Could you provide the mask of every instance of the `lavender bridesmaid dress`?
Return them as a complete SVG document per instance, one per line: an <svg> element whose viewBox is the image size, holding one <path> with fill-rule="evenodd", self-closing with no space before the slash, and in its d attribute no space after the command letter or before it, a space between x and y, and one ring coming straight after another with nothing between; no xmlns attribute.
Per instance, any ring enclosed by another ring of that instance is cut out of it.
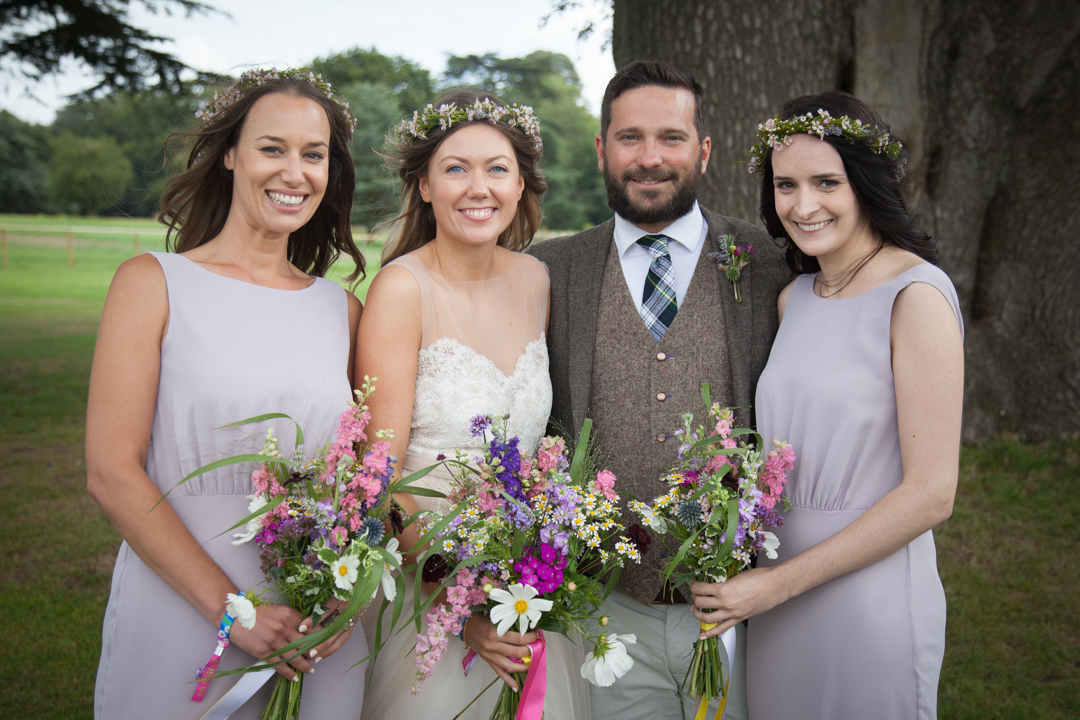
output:
<svg viewBox="0 0 1080 720"><path fill-rule="evenodd" d="M760 566L772 566L817 544L843 529L902 481L902 469L890 345L891 314L896 294L913 282L930 283L946 297L963 329L956 293L946 274L933 265L920 264L862 295L844 299L823 299L814 294L812 275L797 277L767 365L759 380L756 403L759 428L766 441L775 438L790 441L798 457L786 490L793 505L777 534L781 541L778 560L759 559ZM892 555L866 568L834 579L749 620L747 644L747 679L750 716L756 720L827 718L831 720L928 720L936 717L937 690L944 649L946 610L932 532L926 532Z"/></svg>
<svg viewBox="0 0 1080 720"><path fill-rule="evenodd" d="M291 452L294 427L283 419L224 430L221 425L268 412L284 412L301 422L309 456L333 435L337 419L352 395L346 373L350 340L346 294L337 284L321 278L298 292L272 289L214 274L178 254L152 253L163 268L168 287L169 323L162 349L159 388L145 470L163 493L197 467L231 455L260 451L268 427L273 426L284 453ZM216 647L216 629L163 581L123 542L117 557L105 619L95 697L96 719L150 718L196 720L238 680L238 675L214 679L202 703L191 702L195 675ZM233 547L231 533L218 535L247 515L251 465L225 467L198 477L172 492L168 500L195 538L241 590L258 590L264 580L255 543ZM345 671L367 655L365 636L357 631L340 651L318 665L316 674L305 678L301 714L311 718L359 718L362 703L364 668ZM273 679L232 718L257 718L268 701ZM224 651L221 670L250 665L255 659L232 645Z"/></svg>

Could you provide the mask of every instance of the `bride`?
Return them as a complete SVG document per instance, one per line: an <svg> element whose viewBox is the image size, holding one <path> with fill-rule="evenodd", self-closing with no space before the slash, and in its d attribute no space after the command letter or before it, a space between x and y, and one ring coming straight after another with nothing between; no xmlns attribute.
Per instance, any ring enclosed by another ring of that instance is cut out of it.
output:
<svg viewBox="0 0 1080 720"><path fill-rule="evenodd" d="M538 167L541 147L537 123L529 108L508 107L491 94L457 90L403 122L397 129L388 158L400 175L402 203L394 237L383 249L383 269L371 284L357 342L357 377L378 377L377 391L369 401L372 427L393 428L399 433L392 446L405 474L434 464L440 454L452 458L457 448L478 456L482 439L470 437L470 420L478 414L509 415L509 434L518 436L522 447L534 452L546 427L552 399L545 339L550 285L544 265L521 252L529 243L541 219L540 198L547 186ZM498 635L488 617L476 612L466 622L462 640L454 639L417 696L409 693L415 677L414 629L409 626L388 640L373 666L361 717L398 720L452 718L498 676L519 690L524 666L513 659L527 656L536 633ZM590 718L588 691L579 674L584 652L564 637L550 632L547 637L548 672L545 711L548 718ZM480 720L488 719L500 690L495 684L461 717ZM446 510L446 501L403 495L397 498L408 513L421 509ZM417 484L445 492L449 487L450 474L442 466ZM461 664L469 646L483 659L464 677ZM365 617L365 630L374 642L377 602ZM410 527L402 538L402 547L413 547L419 537ZM402 618L412 614L410 574Z"/></svg>

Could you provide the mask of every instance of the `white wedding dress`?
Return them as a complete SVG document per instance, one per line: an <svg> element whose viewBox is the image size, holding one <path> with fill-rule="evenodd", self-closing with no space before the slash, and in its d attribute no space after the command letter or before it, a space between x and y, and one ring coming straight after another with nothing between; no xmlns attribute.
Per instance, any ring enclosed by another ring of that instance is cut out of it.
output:
<svg viewBox="0 0 1080 720"><path fill-rule="evenodd" d="M420 286L423 326L409 443L404 460L404 475L433 464L440 453L452 459L459 448L474 456L481 454L482 439L469 436L470 421L478 414L507 415L509 435L519 437L519 448L534 453L545 430L552 401L545 333L549 297L547 270L531 256L515 254L505 275L484 281L450 282L410 253L392 262L410 270ZM463 673L464 643L454 638L417 696L409 694L416 674L414 624L388 639L371 669L363 706L363 720L450 720L498 676L479 657L467 677ZM549 720L591 719L588 686L580 674L585 651L562 635L546 633L548 666L545 717ZM488 720L502 684L500 679L462 716L462 720ZM442 466L415 484L446 493L451 478ZM373 648L381 593L364 615L364 629ZM449 506L445 500L414 496L421 509L446 510ZM412 574L408 574L403 619L412 615ZM382 637L386 638L390 609L384 615Z"/></svg>

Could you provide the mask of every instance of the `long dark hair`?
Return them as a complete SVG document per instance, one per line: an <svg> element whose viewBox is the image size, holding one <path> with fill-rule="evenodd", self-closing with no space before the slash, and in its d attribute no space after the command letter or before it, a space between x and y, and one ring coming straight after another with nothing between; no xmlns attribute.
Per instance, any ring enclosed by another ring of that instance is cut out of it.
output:
<svg viewBox="0 0 1080 720"><path fill-rule="evenodd" d="M239 98L207 122L188 132L171 137L166 146L178 140L192 140L186 169L169 180L160 198L158 220L167 226L166 248L174 252L184 252L200 246L217 236L224 227L232 201L233 175L224 165L224 157L237 143L250 108L262 97L276 93L313 100L323 107L330 125L329 170L326 192L311 219L288 237L288 260L300 270L312 276L322 277L343 252L353 259L357 269L345 279L353 281L364 276L365 259L352 238L350 215L355 186L355 172L350 150L351 128L340 106L306 80L276 77L244 90Z"/></svg>
<svg viewBox="0 0 1080 720"><path fill-rule="evenodd" d="M498 238L498 245L518 252L529 245L542 220L541 198L548 186L539 165L541 152L523 131L506 123L477 120L455 123L445 130L437 128L429 132L425 139L413 139L408 142L389 140L383 156L389 166L396 169L401 181L401 208L397 216L385 224L395 224L394 232L384 245L381 261L384 266L391 261L420 247L435 238L437 225L432 205L424 201L419 190L419 180L427 171L429 163L436 150L446 138L464 126L485 122L503 134L513 147L524 186L514 219ZM459 89L446 94L434 103L436 107L453 104L460 108L471 106L479 100L488 100L505 107L505 103L494 94L482 91Z"/></svg>
<svg viewBox="0 0 1080 720"><path fill-rule="evenodd" d="M903 165L906 160L906 149L899 158L891 158L886 152L874 153L866 143L839 135L825 135L824 140L838 152L857 201L873 229L885 243L904 249L936 265L938 261L937 240L919 229L907 209L902 187ZM786 120L823 109L834 117L845 116L888 132L889 128L872 109L846 92L831 91L819 94L803 96L787 102L780 111L777 119ZM784 241L787 264L796 274L816 272L821 268L816 258L802 253L789 236L776 212L771 159L774 151L769 150L761 169L759 214L770 236Z"/></svg>

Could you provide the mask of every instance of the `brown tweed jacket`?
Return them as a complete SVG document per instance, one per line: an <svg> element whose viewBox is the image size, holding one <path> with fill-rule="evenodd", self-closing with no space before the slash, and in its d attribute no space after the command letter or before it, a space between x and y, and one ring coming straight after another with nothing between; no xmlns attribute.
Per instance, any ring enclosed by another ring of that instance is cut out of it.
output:
<svg viewBox="0 0 1080 720"><path fill-rule="evenodd" d="M538 242L527 250L547 264L551 281L550 319L547 336L550 372L553 388L552 428L575 438L589 412L598 309L604 270L610 245L613 241L614 218L579 234ZM717 300L723 307L729 351L735 407L752 409L758 377L767 361L772 342L778 328L777 299L779 293L792 277L783 259L783 251L764 230L739 219L722 216L702 208L709 229L704 252L717 251L719 235L733 234L737 244L752 244L756 252L740 278L743 302L736 303L728 281L720 283L725 289ZM751 410L737 419L740 424L754 425Z"/></svg>

